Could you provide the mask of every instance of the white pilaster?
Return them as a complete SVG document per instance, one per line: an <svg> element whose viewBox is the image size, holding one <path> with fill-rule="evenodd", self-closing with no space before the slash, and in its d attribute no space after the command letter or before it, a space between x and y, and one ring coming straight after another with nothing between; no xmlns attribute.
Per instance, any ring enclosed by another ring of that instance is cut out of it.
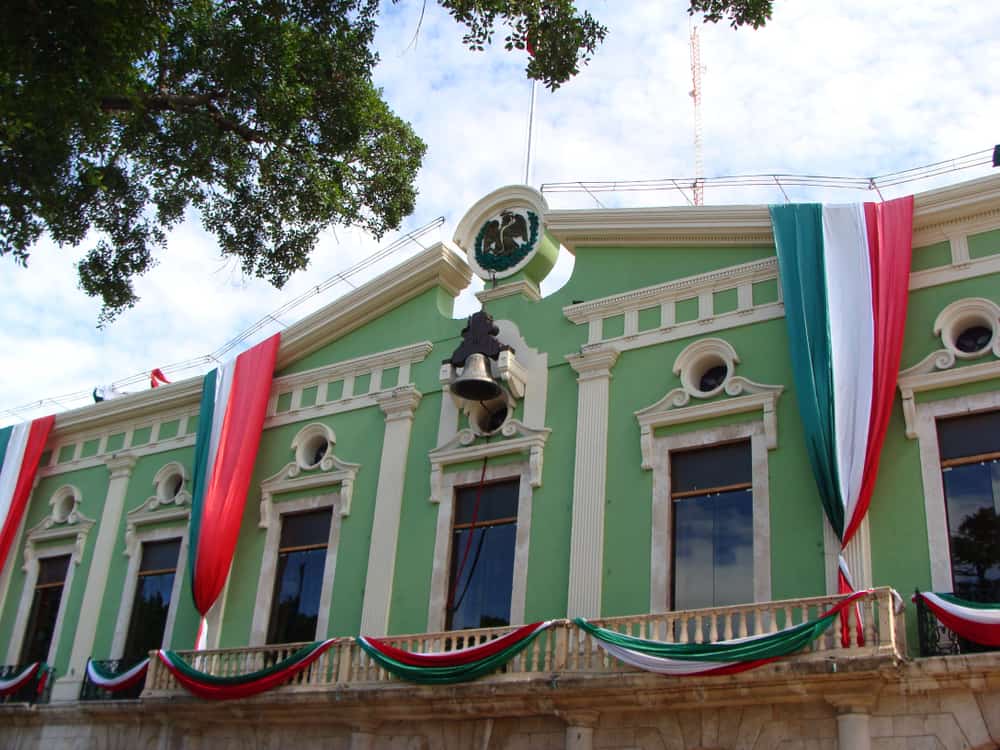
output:
<svg viewBox="0 0 1000 750"><path fill-rule="evenodd" d="M77 700L87 661L91 656L101 607L104 597L112 555L118 547L116 540L129 480L137 459L132 454L115 454L105 462L110 472L110 479L87 578L87 583L80 609L76 616L75 636L66 675L54 682L52 696L53 701Z"/></svg>
<svg viewBox="0 0 1000 750"><path fill-rule="evenodd" d="M407 458L414 413L422 395L412 386L405 386L375 397L385 415L385 431L382 450L361 622L361 634L381 637L387 633L389 611Z"/></svg>
<svg viewBox="0 0 1000 750"><path fill-rule="evenodd" d="M611 372L619 353L611 349L596 349L582 354L566 356L569 363L578 374L578 404L568 600L568 617L599 617L601 609L601 588L603 568L604 520L608 430L608 409Z"/></svg>

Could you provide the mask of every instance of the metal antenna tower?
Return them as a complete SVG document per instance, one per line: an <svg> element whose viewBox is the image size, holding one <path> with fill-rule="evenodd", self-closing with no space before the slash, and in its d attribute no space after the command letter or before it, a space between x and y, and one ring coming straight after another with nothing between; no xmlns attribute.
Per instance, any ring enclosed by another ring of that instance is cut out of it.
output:
<svg viewBox="0 0 1000 750"><path fill-rule="evenodd" d="M701 109L701 77L703 69L700 60L700 43L697 25L691 24L690 29L690 35L689 39L692 81L692 88L689 95L693 98L694 112L694 141L695 175L693 187L693 201L696 206L703 205L704 201L702 124Z"/></svg>

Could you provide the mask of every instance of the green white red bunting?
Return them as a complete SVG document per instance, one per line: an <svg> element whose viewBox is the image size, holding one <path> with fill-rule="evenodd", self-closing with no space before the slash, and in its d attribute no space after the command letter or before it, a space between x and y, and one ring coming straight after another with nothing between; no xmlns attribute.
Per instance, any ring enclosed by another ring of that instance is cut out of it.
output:
<svg viewBox="0 0 1000 750"><path fill-rule="evenodd" d="M148 669L149 659L148 657L136 665L126 670L118 672L112 672L90 660L87 665L87 673L89 681L104 690L111 692L118 692L130 688L144 678Z"/></svg>
<svg viewBox="0 0 1000 750"><path fill-rule="evenodd" d="M965 639L984 646L1000 647L1000 604L973 602L964 600L947 593L918 592L913 598L914 603L920 598L924 603L946 627Z"/></svg>
<svg viewBox="0 0 1000 750"><path fill-rule="evenodd" d="M38 689L39 693L44 689L44 683L48 673L48 666L40 662L34 662L24 668L21 672L7 679L0 679L0 696L7 696L18 692L29 684L42 669L42 676L40 680Z"/></svg>
<svg viewBox="0 0 1000 750"><path fill-rule="evenodd" d="M602 648L622 662L646 671L673 676L701 676L733 674L755 668L798 651L823 634L839 614L869 592L858 592L846 597L817 618L775 633L709 643L689 643L683 644L644 640L596 626L581 617L573 621L595 639Z"/></svg>
<svg viewBox="0 0 1000 750"><path fill-rule="evenodd" d="M425 684L450 684L472 680L495 670L507 662L526 647L543 631L550 627L554 621L548 620L523 626L502 637L481 645L442 653L409 652L393 647L386 640L362 636L358 638L358 644L375 662L388 671L408 681Z"/></svg>
<svg viewBox="0 0 1000 750"><path fill-rule="evenodd" d="M340 640L335 638L309 644L273 666L244 675L221 677L211 675L195 669L173 651L159 650L156 655L170 673L192 694L207 700L227 700L249 697L274 688L283 684L313 663L320 655Z"/></svg>

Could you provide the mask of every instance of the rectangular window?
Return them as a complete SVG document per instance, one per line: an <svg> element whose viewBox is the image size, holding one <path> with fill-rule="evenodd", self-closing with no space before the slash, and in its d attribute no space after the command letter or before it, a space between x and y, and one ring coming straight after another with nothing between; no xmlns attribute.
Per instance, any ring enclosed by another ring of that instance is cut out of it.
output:
<svg viewBox="0 0 1000 750"><path fill-rule="evenodd" d="M518 507L519 480L506 481L456 489L446 625L448 629L460 629L501 626L510 624Z"/></svg>
<svg viewBox="0 0 1000 750"><path fill-rule="evenodd" d="M953 590L957 596L971 601L1000 602L1000 410L941 420L937 422L943 485L948 526Z"/></svg>
<svg viewBox="0 0 1000 750"><path fill-rule="evenodd" d="M161 541L143 543L140 562L123 659L127 661L135 661L146 657L150 651L161 648L170 605L180 547L180 538Z"/></svg>
<svg viewBox="0 0 1000 750"><path fill-rule="evenodd" d="M723 445L670 453L671 478L673 561L672 603L675 610L705 608L753 602L753 510L751 452L749 440Z"/></svg>
<svg viewBox="0 0 1000 750"><path fill-rule="evenodd" d="M24 641L22 648L20 663L29 664L38 661L43 662L47 660L50 646L53 637L65 581L70 561L70 554L39 559L38 574Z"/></svg>
<svg viewBox="0 0 1000 750"><path fill-rule="evenodd" d="M267 641L269 644L314 641L316 637L320 598L332 517L331 507L315 511L283 515Z"/></svg>

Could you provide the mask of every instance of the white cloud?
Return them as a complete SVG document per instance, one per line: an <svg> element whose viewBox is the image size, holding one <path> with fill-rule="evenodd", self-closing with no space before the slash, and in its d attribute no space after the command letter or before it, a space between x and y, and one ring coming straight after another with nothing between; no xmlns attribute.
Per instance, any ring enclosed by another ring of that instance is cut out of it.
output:
<svg viewBox="0 0 1000 750"><path fill-rule="evenodd" d="M904 169L992 147L1000 120L1000 51L992 38L1000 23L1000 5L991 2L959 7L943 0L777 2L772 20L763 30L732 30L724 24L701 27L705 169L707 175L783 172L859 176ZM142 302L105 330L94 330L99 306L77 289L73 261L80 253L42 243L26 271L0 259L0 340L6 388L0 410L58 394L89 391L93 386L212 351L270 311L374 251L379 244L353 230L325 234L308 270L295 276L282 292L242 276L219 258L214 241L192 216L170 236L157 268L137 283ZM574 180L691 177L694 168L686 3L582 2L609 27L609 38L580 76L556 92L538 91L532 184ZM523 77L524 56L495 49L478 55L463 48L460 28L435 3L429 3L416 43L412 44L420 3L390 5L377 38L381 59L375 78L393 107L428 143L416 212L403 226L410 230L441 214L447 218L446 238L467 208L491 189L523 179L529 85ZM675 192L597 195L605 205L682 204L685 198ZM735 192L709 189L706 201L759 203L782 199L777 189ZM342 283L282 319L289 323L349 288ZM554 207L596 206L589 195L551 194L547 198ZM907 187L915 191L988 172L985 168ZM413 245L354 282L359 283L420 249ZM810 197L849 201L871 195L809 192ZM566 279L571 260L563 259L547 288ZM466 314L475 302L467 293L458 312Z"/></svg>

